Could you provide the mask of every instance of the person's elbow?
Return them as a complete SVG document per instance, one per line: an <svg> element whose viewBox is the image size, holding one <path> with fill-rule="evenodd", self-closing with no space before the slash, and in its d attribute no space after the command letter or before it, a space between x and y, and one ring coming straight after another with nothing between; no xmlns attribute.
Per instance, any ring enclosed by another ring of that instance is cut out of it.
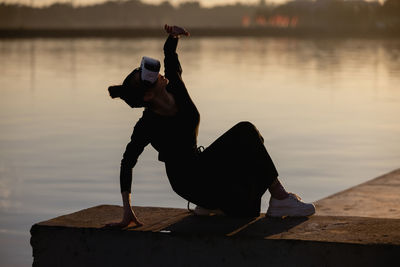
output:
<svg viewBox="0 0 400 267"><path fill-rule="evenodd" d="M121 169L132 169L134 166L136 162L135 160L131 160L125 157L123 157L121 161Z"/></svg>

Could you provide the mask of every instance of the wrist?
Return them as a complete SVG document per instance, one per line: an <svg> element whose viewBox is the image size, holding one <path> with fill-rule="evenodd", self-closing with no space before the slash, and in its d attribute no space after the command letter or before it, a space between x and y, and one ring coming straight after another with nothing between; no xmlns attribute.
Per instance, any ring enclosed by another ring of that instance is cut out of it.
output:
<svg viewBox="0 0 400 267"><path fill-rule="evenodd" d="M169 34L170 37L175 39L179 39L180 35L178 34L179 35Z"/></svg>
<svg viewBox="0 0 400 267"><path fill-rule="evenodd" d="M131 206L131 196L130 192L126 191L124 192L122 192L122 200L124 209L130 208Z"/></svg>

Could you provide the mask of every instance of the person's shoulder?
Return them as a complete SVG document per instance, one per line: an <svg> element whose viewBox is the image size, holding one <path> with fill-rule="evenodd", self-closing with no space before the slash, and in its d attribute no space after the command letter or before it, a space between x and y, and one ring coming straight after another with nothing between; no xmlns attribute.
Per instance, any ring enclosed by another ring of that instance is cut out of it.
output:
<svg viewBox="0 0 400 267"><path fill-rule="evenodd" d="M133 132L138 132L136 133L142 132L146 132L148 131L150 126L151 126L152 116L151 111L147 109L145 109L142 114L142 116L138 119L134 125L133 130Z"/></svg>
<svg viewBox="0 0 400 267"><path fill-rule="evenodd" d="M142 116L136 121L135 125L141 125L146 124L146 122L150 119L151 115L151 111L149 109L145 108L142 113Z"/></svg>
<svg viewBox="0 0 400 267"><path fill-rule="evenodd" d="M147 124L154 120L157 116L158 115L149 108L145 108L142 114L142 116L139 120L139 121L143 121L143 123L147 123Z"/></svg>

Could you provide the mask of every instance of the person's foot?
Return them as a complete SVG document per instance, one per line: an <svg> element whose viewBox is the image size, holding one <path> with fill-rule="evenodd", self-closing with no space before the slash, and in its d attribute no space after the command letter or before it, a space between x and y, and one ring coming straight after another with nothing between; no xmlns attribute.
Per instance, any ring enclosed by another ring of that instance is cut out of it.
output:
<svg viewBox="0 0 400 267"><path fill-rule="evenodd" d="M223 211L219 210L221 209L216 209L214 210L208 209L198 206L197 205L193 211L195 215L203 216L218 215L224 215Z"/></svg>
<svg viewBox="0 0 400 267"><path fill-rule="evenodd" d="M306 203L302 201L300 197L293 193L289 193L289 195L287 198L280 200L271 197L269 202L269 206L267 211L266 216L276 217L291 216L300 217L313 215L315 212L315 207L313 203Z"/></svg>

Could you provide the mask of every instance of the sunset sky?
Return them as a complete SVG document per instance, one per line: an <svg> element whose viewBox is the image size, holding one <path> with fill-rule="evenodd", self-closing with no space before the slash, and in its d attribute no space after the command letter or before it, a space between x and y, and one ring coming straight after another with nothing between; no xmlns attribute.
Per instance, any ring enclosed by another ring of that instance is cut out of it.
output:
<svg viewBox="0 0 400 267"><path fill-rule="evenodd" d="M57 2L71 2L75 5L84 5L105 2L105 0L4 0L0 1L1 2L9 3L32 4L38 6L48 5ZM225 4L229 4L238 2L250 4L258 3L261 0L198 0L203 6L209 6ZM175 5L184 2L189 2L193 0L169 0L169 2ZM165 0L142 0L142 2L151 3L157 4ZM267 0L267 2L272 3L282 3L288 0Z"/></svg>
<svg viewBox="0 0 400 267"><path fill-rule="evenodd" d="M75 5L88 5L105 2L108 0L0 0L0 3L17 3L38 6L44 6L49 5L56 2L71 3ZM179 3L186 2L196 1L200 2L203 7L211 7L217 5L229 4L233 4L238 2L248 4L255 4L260 2L260 0L167 0L174 5L178 5ZM280 4L285 2L292 1L290 0L266 0L267 3L271 3ZM143 2L157 4L162 2L166 0L140 0ZM386 0L365 0L368 1L377 1L382 3ZM111 0L114 1L119 1L117 0ZM118 0L121 1L126 1L124 0Z"/></svg>

